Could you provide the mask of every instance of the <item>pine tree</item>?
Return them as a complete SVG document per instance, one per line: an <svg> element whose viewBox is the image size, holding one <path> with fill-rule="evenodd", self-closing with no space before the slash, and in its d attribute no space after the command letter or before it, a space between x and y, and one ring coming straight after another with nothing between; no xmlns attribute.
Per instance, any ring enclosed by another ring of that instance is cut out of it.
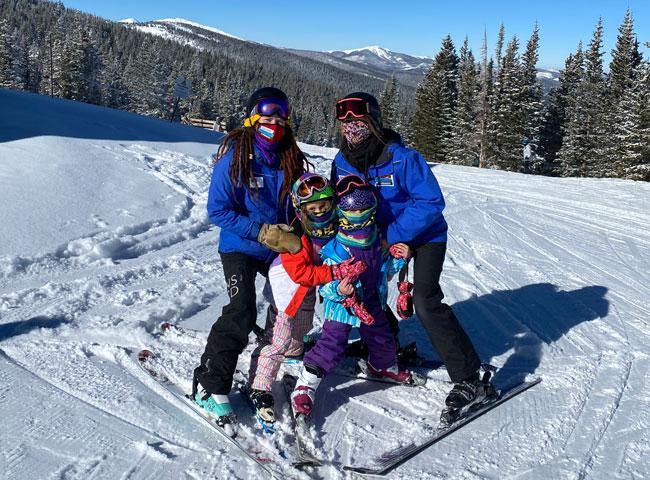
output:
<svg viewBox="0 0 650 480"><path fill-rule="evenodd" d="M606 135L603 105L605 105L605 84L603 76L602 49L602 38L603 34L602 19L599 19L592 39L585 54L585 77L574 93L574 97L567 108L567 124L562 146L558 154L562 176L600 176L606 168L606 151L605 147Z"/></svg>
<svg viewBox="0 0 650 480"><path fill-rule="evenodd" d="M61 72L60 81L61 95L65 98L76 100L88 103L98 103L100 99L98 85L94 76L97 69L97 53L85 28L79 25L75 29L74 36L67 41L64 47L61 63Z"/></svg>
<svg viewBox="0 0 650 480"><path fill-rule="evenodd" d="M456 84L458 67L458 60L451 37L447 36L443 41L441 49L423 80L418 87L416 94L416 110L413 120L413 142L415 146L429 161L440 162L446 161L450 146L452 117L457 96Z"/></svg>
<svg viewBox="0 0 650 480"><path fill-rule="evenodd" d="M623 175L629 165L636 165L641 154L640 139L640 120L638 108L640 100L640 84L637 79L641 74L638 46L633 29L633 19L629 9L620 27L616 45L612 53L612 60L607 85L607 110L613 113L613 118L607 124L609 142L607 152L610 167L601 171L602 175L619 177Z"/></svg>
<svg viewBox="0 0 650 480"><path fill-rule="evenodd" d="M575 108L576 92L577 88L584 79L584 59L582 42L580 42L575 54L570 54L566 60L564 69L560 72L558 86L550 92L545 108L540 136L540 146L537 152L545 162L540 173L555 175L561 173L555 161L562 145L566 127L567 111Z"/></svg>
<svg viewBox="0 0 650 480"><path fill-rule="evenodd" d="M392 129L396 128L397 116L399 105L399 93L396 79L393 74L387 82L379 100L382 115L383 127Z"/></svg>
<svg viewBox="0 0 650 480"><path fill-rule="evenodd" d="M129 109L145 115L163 118L169 118L171 111L172 88L175 80L172 74L172 70L160 44L158 39L154 40L147 38L140 47L138 52L129 59L125 73L124 78L129 90Z"/></svg>
<svg viewBox="0 0 650 480"><path fill-rule="evenodd" d="M488 129L490 140L490 149L488 153L490 160L489 166L493 166L504 170L519 171L523 157L524 117L521 99L521 86L522 82L520 61L518 55L518 40L515 35L508 44L499 69L493 95L491 108L492 114Z"/></svg>
<svg viewBox="0 0 650 480"><path fill-rule="evenodd" d="M213 104L212 100L213 96L213 85L204 76L201 80L196 91L194 102L194 114L203 119L213 119L214 115Z"/></svg>
<svg viewBox="0 0 650 480"><path fill-rule="evenodd" d="M490 122L492 96L493 92L493 61L487 59L487 32L484 30L480 76L480 87L477 116L479 141L479 167L484 168L487 163L487 153L492 148L490 144L490 138L488 130L488 126Z"/></svg>
<svg viewBox="0 0 650 480"><path fill-rule="evenodd" d="M466 37L460 52L458 90L458 98L452 125L452 133L448 158L450 163L469 166L478 164L479 150L479 133L477 129L477 122L478 106L477 99L479 91L478 74L474 57L469 47L468 38Z"/></svg>
<svg viewBox="0 0 650 480"><path fill-rule="evenodd" d="M616 45L612 53L612 60L610 64L610 70L608 78L608 94L611 99L618 100L624 95L625 91L632 84L631 75L631 70L639 66L640 61L637 42L634 34L633 19L631 12L627 9L623 22L620 26Z"/></svg>
<svg viewBox="0 0 650 480"><path fill-rule="evenodd" d="M40 54L41 64L42 80L40 86L40 93L60 97L62 96L61 79L62 61L65 42L65 30L66 28L63 15L57 19L55 26L48 32Z"/></svg>
<svg viewBox="0 0 650 480"><path fill-rule="evenodd" d="M11 36L8 23L4 18L0 18L0 88L13 88L15 85L14 79L13 62L13 58L14 54L11 41Z"/></svg>
<svg viewBox="0 0 650 480"><path fill-rule="evenodd" d="M541 163L536 159L540 138L540 131L542 122L543 98L541 86L537 80L537 67L539 44L539 26L535 24L534 29L529 40L525 51L522 57L522 75L521 98L524 134L525 140L529 146L531 157L528 162L524 164L526 171L533 173L539 173L541 170Z"/></svg>
<svg viewBox="0 0 650 480"><path fill-rule="evenodd" d="M123 68L111 50L110 54L106 56L100 79L102 89L101 92L102 104L111 108L122 109L127 108L129 101L128 90L124 82L123 75Z"/></svg>
<svg viewBox="0 0 650 480"><path fill-rule="evenodd" d="M650 181L650 61L645 61L639 67L639 72L637 84L638 92L638 101L639 121L638 136L640 144L640 155L637 159L638 163L626 165L624 176L630 179L637 180Z"/></svg>
<svg viewBox="0 0 650 480"><path fill-rule="evenodd" d="M505 39L505 27L503 23L500 26L497 39L495 50L495 59L497 70L496 74L498 74L501 66L502 60L502 52Z"/></svg>

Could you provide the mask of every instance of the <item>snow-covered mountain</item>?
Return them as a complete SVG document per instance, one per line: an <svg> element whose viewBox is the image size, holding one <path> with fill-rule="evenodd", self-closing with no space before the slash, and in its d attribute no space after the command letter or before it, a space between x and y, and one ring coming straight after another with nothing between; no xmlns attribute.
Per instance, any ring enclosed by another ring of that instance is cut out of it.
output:
<svg viewBox="0 0 650 480"><path fill-rule="evenodd" d="M212 132L86 104L0 89L0 410L2 414L0 469L7 480L30 478L217 478L240 479L263 478L256 465L193 418L186 408L140 370L132 354L145 347L159 354L171 379L187 390L210 328L229 299L217 248L219 233L204 212L213 154L222 136ZM392 471L389 478L494 478L619 480L650 477L650 395L647 388L650 371L650 230L650 184L612 179L551 178L438 164L433 169L446 196L450 237L442 283L448 304L452 305L484 360L501 367L494 382L502 388L521 378L543 376L542 383ZM326 465L317 472L322 478L347 479L340 467L430 434L450 386L443 371L430 371L425 387L390 386L332 375L324 380L317 396L314 426ZM273 452L292 453L285 397L276 389L280 425L272 442L255 429L255 420L235 393L232 397L247 431ZM401 343L416 341L423 356L436 357L416 318L401 322ZM318 170L326 173L336 150L301 145ZM169 321L199 330L195 335L160 334L159 323ZM278 466L282 478L306 480L312 474L293 469L287 461ZM264 322L263 280L259 276L259 324ZM239 368L246 372L253 342L240 359ZM322 323L322 308L318 306L315 324ZM391 286L389 304L395 303L395 290Z"/></svg>
<svg viewBox="0 0 650 480"><path fill-rule="evenodd" d="M361 48L342 51L329 51L333 56L391 72L405 71L410 72L417 72L424 74L430 68L433 59L428 57L418 57L396 52L377 46L370 46Z"/></svg>
<svg viewBox="0 0 650 480"><path fill-rule="evenodd" d="M210 43L218 43L223 39L240 41L245 42L246 41L228 33L212 27L206 26L196 22L180 18L171 18L145 22L129 21L122 22L140 31L154 35L199 49L203 50L206 46L202 41ZM256 42L246 42L253 44Z"/></svg>
<svg viewBox="0 0 650 480"><path fill-rule="evenodd" d="M229 48L268 48L312 59L343 71L375 78L383 81L393 75L405 86L416 87L433 62L431 57L420 57L392 51L379 46L371 46L340 51L317 51L275 47L243 39L218 29L192 21L180 18L171 18L139 23L133 19L124 19L123 23L139 30L200 49L220 48L222 52ZM556 70L538 69L538 79L546 91L556 86L559 74Z"/></svg>

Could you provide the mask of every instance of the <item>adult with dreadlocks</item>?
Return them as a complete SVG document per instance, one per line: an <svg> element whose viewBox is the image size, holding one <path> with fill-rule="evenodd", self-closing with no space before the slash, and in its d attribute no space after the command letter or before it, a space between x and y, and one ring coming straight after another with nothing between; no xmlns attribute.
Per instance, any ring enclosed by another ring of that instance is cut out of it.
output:
<svg viewBox="0 0 650 480"><path fill-rule="evenodd" d="M200 364L194 371L193 386L193 397L197 404L210 412L221 426L232 424L236 420L227 396L231 389L238 357L248 343L248 336L256 325L257 316L255 280L258 273L267 277L270 264L279 252L298 252L301 247L300 239L289 226L294 217L289 198L292 184L306 169L308 162L298 147L291 129L291 110L286 94L277 88L267 87L254 92L248 102L248 115L243 126L228 133L221 144L213 170L207 204L208 217L220 228L219 251L230 300L211 329Z"/></svg>
<svg viewBox="0 0 650 480"><path fill-rule="evenodd" d="M447 225L443 215L445 204L439 185L428 164L420 153L404 146L399 135L392 130L383 128L380 108L374 96L364 92L354 92L336 102L336 115L341 124L341 140L340 149L332 164L331 181L336 182L340 176L358 175L372 185L379 199L377 219L384 242L388 245L404 243L412 247L414 260L414 281L413 306L434 347L440 355L454 384L446 399L446 408L442 419L484 399L489 386L480 377L479 370L481 362L475 348L450 307L442 302L444 296L439 282L446 251Z"/></svg>

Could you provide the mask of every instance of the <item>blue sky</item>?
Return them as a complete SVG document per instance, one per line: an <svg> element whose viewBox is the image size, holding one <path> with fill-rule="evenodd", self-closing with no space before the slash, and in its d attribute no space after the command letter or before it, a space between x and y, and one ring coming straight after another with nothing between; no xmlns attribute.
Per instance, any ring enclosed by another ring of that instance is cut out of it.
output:
<svg viewBox="0 0 650 480"><path fill-rule="evenodd" d="M516 33L522 46L528 38L535 22L539 22L541 39L539 67L563 67L565 57L575 49L580 39L587 45L599 16L603 17L605 32L605 51L609 54L615 43L618 28L628 7L632 11L635 21L635 30L641 43L650 42L650 0L548 0L536 3L513 0L423 1L348 0L310 1L277 0L272 2L205 0L63 0L64 5L113 20L133 17L141 21L173 17L180 17L214 27L242 38L277 46L316 50L350 49L371 45L379 45L394 51L423 56L433 56L438 51L442 37L450 33L457 47L468 36L475 55L480 52L483 30L487 30L489 45L492 51L499 25L504 22L508 37ZM650 50L642 48L646 57L650 56Z"/></svg>

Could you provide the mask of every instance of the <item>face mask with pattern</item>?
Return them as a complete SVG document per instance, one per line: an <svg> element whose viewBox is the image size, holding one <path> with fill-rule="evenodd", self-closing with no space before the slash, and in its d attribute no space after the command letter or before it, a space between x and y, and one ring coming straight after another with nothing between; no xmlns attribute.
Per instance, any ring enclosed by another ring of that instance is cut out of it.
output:
<svg viewBox="0 0 650 480"><path fill-rule="evenodd" d="M331 239L336 235L338 226L336 209L332 208L329 211L319 215L310 214L303 210L300 220L306 233L312 238L323 239Z"/></svg>
<svg viewBox="0 0 650 480"><path fill-rule="evenodd" d="M377 228L375 223L376 211L376 205L359 213L354 213L338 209L339 215L339 229L337 235L337 240L347 246L363 248L373 245L377 237Z"/></svg>
<svg viewBox="0 0 650 480"><path fill-rule="evenodd" d="M361 120L352 121L343 123L343 133L346 140L352 145L358 145L368 138L369 138L372 133L367 123Z"/></svg>

